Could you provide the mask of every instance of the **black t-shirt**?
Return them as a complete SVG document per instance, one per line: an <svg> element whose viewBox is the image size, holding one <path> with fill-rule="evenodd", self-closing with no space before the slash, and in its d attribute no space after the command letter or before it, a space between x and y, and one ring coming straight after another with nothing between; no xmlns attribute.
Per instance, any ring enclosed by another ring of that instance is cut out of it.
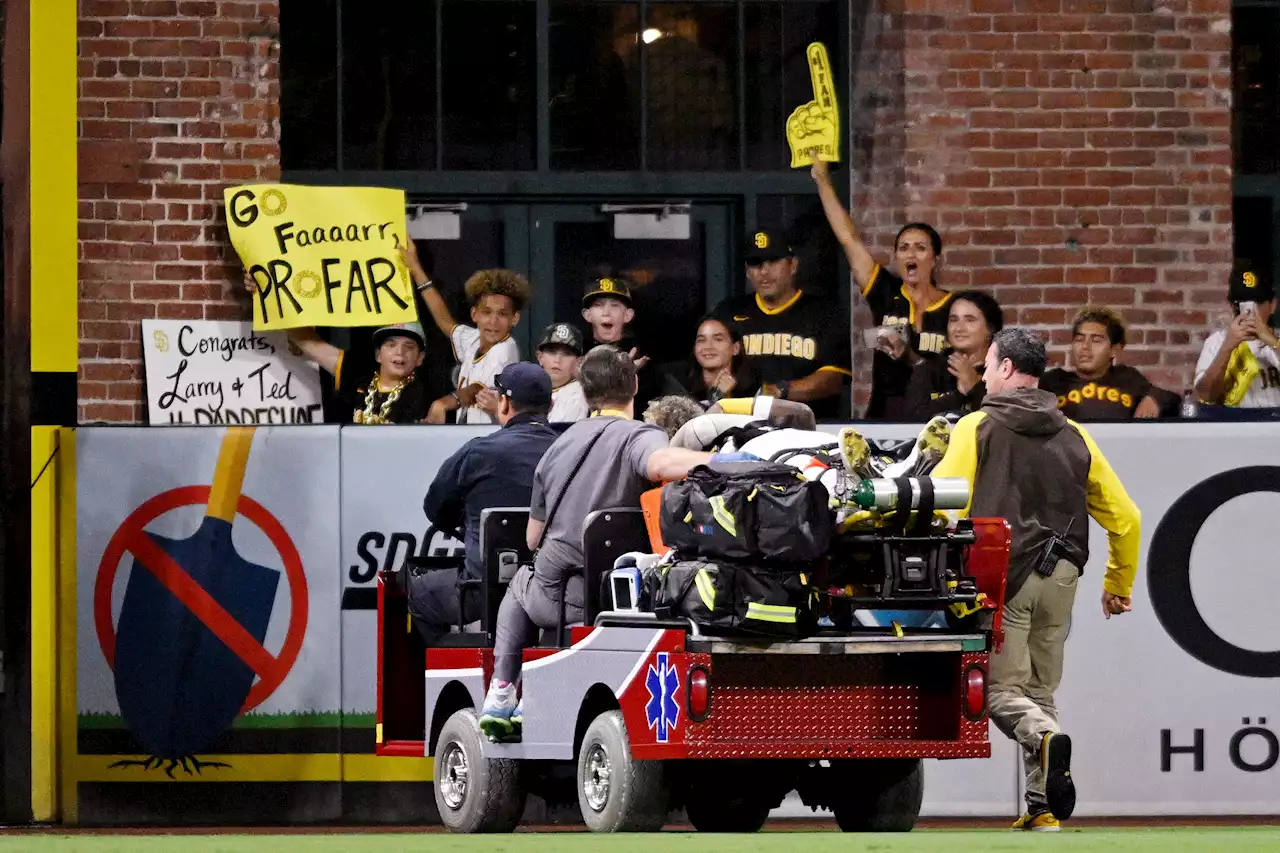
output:
<svg viewBox="0 0 1280 853"><path fill-rule="evenodd" d="M932 358L947 348L947 330L952 293L945 291L942 298L926 308L919 333L915 330L916 309L901 278L891 270L877 265L869 282L862 292L872 312L875 325L897 326L907 331L911 348L927 359ZM907 418L905 398L913 368L904 360L896 360L877 350L874 355L872 396L867 414L869 418Z"/></svg>
<svg viewBox="0 0 1280 853"><path fill-rule="evenodd" d="M339 363L335 381L336 394L346 412L346 422L351 422L355 411L366 409L367 394L371 383L376 381L376 363L371 358L366 365L361 359L351 358L345 350ZM392 423L414 423L423 421L427 416L433 399L427 386L415 371L413 379L402 390L400 395L390 408L388 421ZM375 393L372 412L378 414L389 393L380 390Z"/></svg>
<svg viewBox="0 0 1280 853"><path fill-rule="evenodd" d="M985 383L980 379L966 395L959 392L956 378L948 368L948 358L953 351L949 349L935 357L926 359L914 369L906 394L906 418L913 420L924 420L939 414L966 413L978 410L985 395ZM980 365L977 370L980 378L984 370Z"/></svg>
<svg viewBox="0 0 1280 853"><path fill-rule="evenodd" d="M742 335L744 354L752 360L763 382L792 381L806 377L820 370L835 370L847 378L852 377L849 314L834 300L805 294L801 291L779 309L767 309L754 293L727 300L715 312L723 321L732 323ZM807 403L820 420L840 417L840 394Z"/></svg>
<svg viewBox="0 0 1280 853"><path fill-rule="evenodd" d="M1059 407L1068 418L1078 421L1119 420L1132 419L1136 409L1143 399L1153 392L1153 386L1140 372L1130 366L1113 366L1099 379L1085 379L1074 372L1059 368L1048 371L1041 378L1040 387L1057 395Z"/></svg>

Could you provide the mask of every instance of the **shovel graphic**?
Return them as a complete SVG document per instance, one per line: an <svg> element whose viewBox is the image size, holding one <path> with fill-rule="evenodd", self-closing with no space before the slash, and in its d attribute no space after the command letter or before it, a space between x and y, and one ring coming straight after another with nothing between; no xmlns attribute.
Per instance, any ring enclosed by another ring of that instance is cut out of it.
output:
<svg viewBox="0 0 1280 853"><path fill-rule="evenodd" d="M114 673L116 692L124 722L151 756L148 760L116 762L156 767L166 763L169 776L179 764L188 771L212 764L195 760L196 753L207 749L228 729L242 707L262 663L271 660L263 645L281 573L245 560L236 550L231 535L255 428L229 428L222 441L204 519L195 534L179 541L147 533L132 548L134 557L117 626Z"/></svg>

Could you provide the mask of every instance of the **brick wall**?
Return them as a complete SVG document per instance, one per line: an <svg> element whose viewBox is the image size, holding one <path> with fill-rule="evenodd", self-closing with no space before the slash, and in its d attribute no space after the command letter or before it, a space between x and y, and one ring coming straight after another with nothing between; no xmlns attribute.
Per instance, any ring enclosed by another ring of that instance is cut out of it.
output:
<svg viewBox="0 0 1280 853"><path fill-rule="evenodd" d="M910 219L934 221L947 241L942 274L946 287L988 287L1008 308L1009 320L1045 328L1061 360L1073 311L1088 299L1122 308L1133 326L1127 359L1173 390L1186 388L1203 333L1225 311L1223 282L1230 262L1230 0L874 0L880 8L855 12L854 43L862 45L849 90L856 162L852 178L859 221L884 258L897 225ZM238 269L221 220L221 192L226 183L279 178L278 3L233 0L80 0L81 421L145 422L139 322L144 317L241 318L248 310L235 285Z"/></svg>
<svg viewBox="0 0 1280 853"><path fill-rule="evenodd" d="M245 305L233 286L240 271L227 237L221 208L222 190L228 183L279 180L277 43L278 3L200 0L81 0L79 33L80 197L80 421L146 422L140 323L143 318L241 319Z"/></svg>
<svg viewBox="0 0 1280 853"><path fill-rule="evenodd" d="M1132 326L1125 359L1173 391L1187 388L1205 329L1225 316L1225 279L1231 263L1230 0L880 0L901 37L905 115L903 134L904 203L898 220L886 224L882 209L870 217L869 235L885 257L897 224L913 219L935 222L947 242L941 276L946 287L987 287L1006 306L1007 321L1045 328L1060 362L1069 340L1069 322L1077 307L1089 300L1120 308ZM855 200L868 196L855 182Z"/></svg>

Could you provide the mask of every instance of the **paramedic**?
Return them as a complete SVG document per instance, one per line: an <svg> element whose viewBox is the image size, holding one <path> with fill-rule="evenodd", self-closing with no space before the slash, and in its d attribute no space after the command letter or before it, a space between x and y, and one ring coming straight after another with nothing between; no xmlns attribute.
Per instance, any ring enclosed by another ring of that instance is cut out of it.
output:
<svg viewBox="0 0 1280 853"><path fill-rule="evenodd" d="M1107 619L1131 610L1131 595L1139 557L1140 513L1090 435L1058 410L1056 396L1037 387L1046 365L1045 344L1030 330L1014 327L997 332L988 350L983 376L988 389L980 410L964 416L954 427L946 456L933 472L934 477L962 477L970 482L971 502L961 514L1008 519L1012 537L1003 622L1004 644L990 659L989 713L999 729L1023 747L1027 811L1013 828L1052 832L1074 811L1076 796L1070 768L1071 739L1060 731L1054 693L1062 676L1063 652L1078 580L1088 559L1088 513L1108 532L1109 558L1102 582L1101 606Z"/></svg>

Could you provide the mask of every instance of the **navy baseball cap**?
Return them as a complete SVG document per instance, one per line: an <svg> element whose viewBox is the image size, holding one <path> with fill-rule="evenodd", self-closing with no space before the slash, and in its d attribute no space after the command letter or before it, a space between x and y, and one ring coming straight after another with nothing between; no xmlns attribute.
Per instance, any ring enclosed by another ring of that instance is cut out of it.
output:
<svg viewBox="0 0 1280 853"><path fill-rule="evenodd" d="M515 403L532 406L550 406L552 402L552 383L549 374L539 365L527 362L517 362L507 366L495 380L495 386L499 392Z"/></svg>

